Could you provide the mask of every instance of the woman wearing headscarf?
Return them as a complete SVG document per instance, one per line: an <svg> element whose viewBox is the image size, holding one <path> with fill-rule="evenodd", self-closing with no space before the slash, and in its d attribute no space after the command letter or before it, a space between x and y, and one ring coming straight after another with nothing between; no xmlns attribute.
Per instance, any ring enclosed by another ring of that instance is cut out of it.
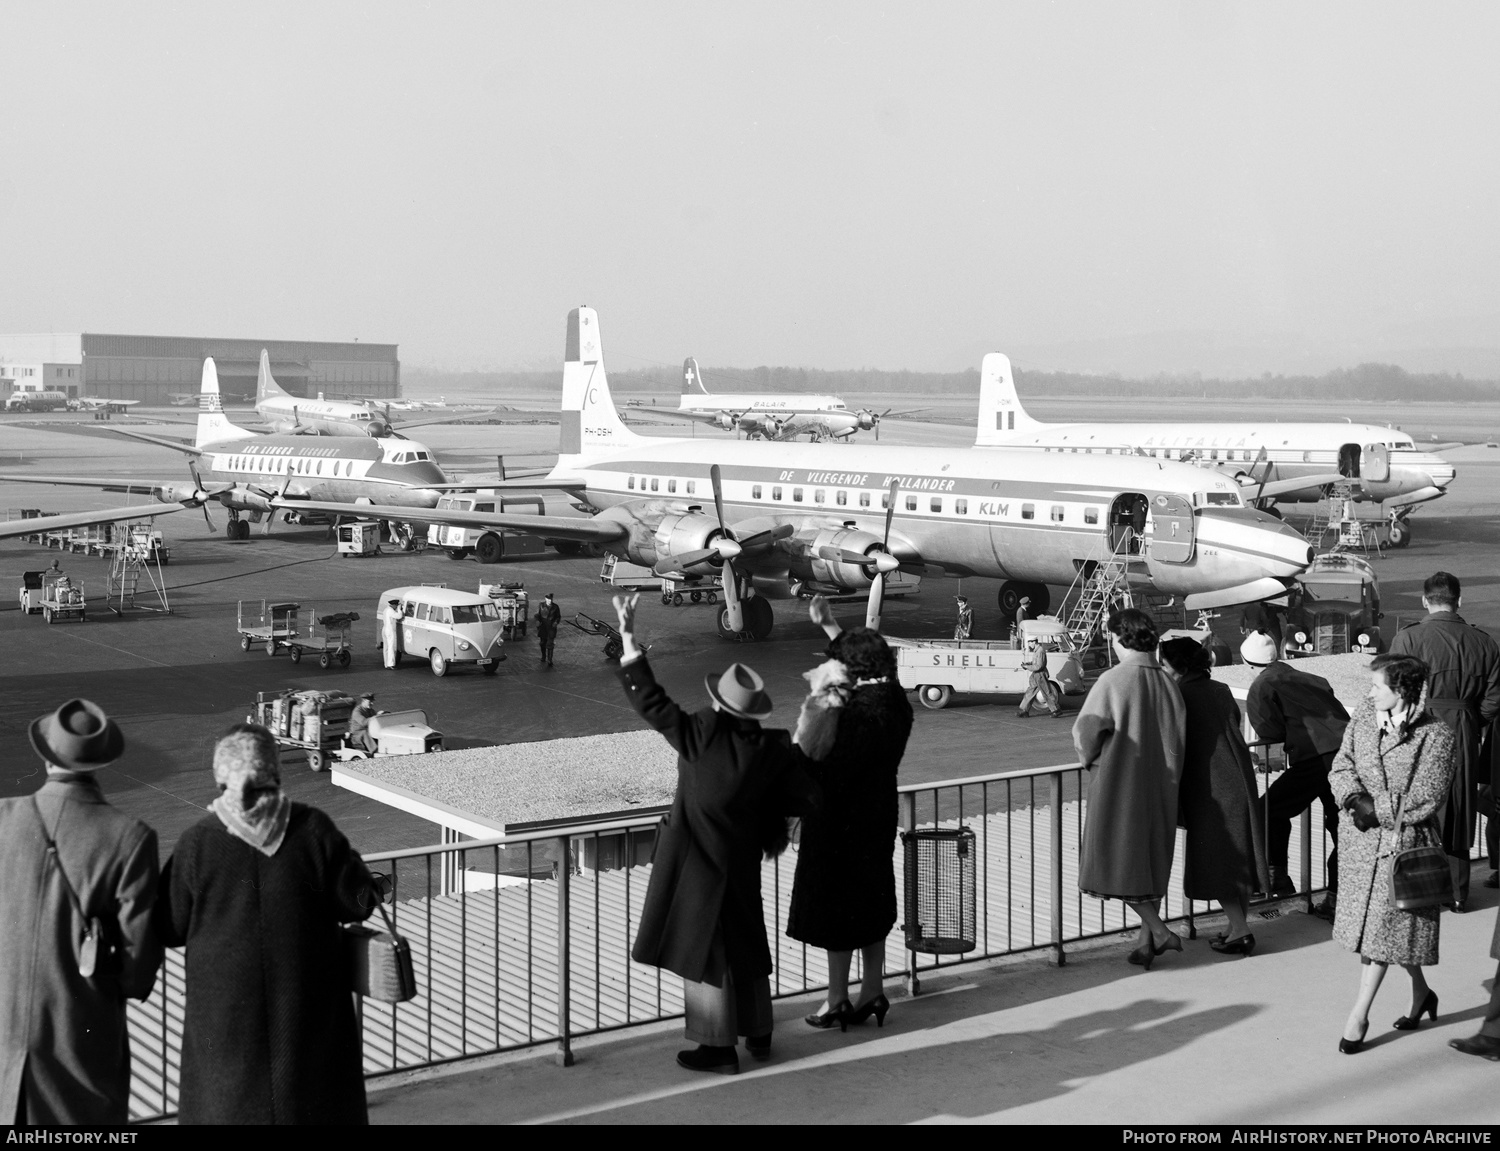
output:
<svg viewBox="0 0 1500 1151"><path fill-rule="evenodd" d="M1165 926L1158 909L1166 893L1175 845L1178 797L1183 760L1185 710L1181 693L1157 661L1158 632L1151 618L1136 608L1112 612L1107 624L1120 663L1101 675L1086 697L1072 731L1080 763L1089 775L1086 814L1080 847L1079 889L1099 899L1122 899L1143 922L1130 962L1149 969L1155 957L1167 950L1182 951L1182 939Z"/></svg>
<svg viewBox="0 0 1500 1151"><path fill-rule="evenodd" d="M823 1005L805 1021L818 1028L862 1022L873 1015L880 1026L890 1005L882 989L885 941L897 919L893 856L897 824L897 772L913 725L912 707L898 681L895 654L877 631L864 627L841 632L824 598L814 597L809 614L830 635L829 660L805 675L812 690L802 706L795 738L806 771L822 788L820 808L803 818L787 928L788 936L828 952L829 990ZM857 1003L849 999L848 979L854 951L862 955L862 982Z"/></svg>
<svg viewBox="0 0 1500 1151"><path fill-rule="evenodd" d="M1240 712L1228 687L1210 678L1211 661L1207 649L1194 638L1180 637L1161 643L1159 654L1164 667L1177 684L1185 705L1185 738L1183 770L1179 792L1178 820L1186 830L1184 893L1190 899L1219 901L1229 923L1225 934L1209 940L1213 951L1249 956L1256 943L1246 921L1251 890L1267 890L1269 881L1258 790L1248 747L1242 735Z"/></svg>
<svg viewBox="0 0 1500 1151"><path fill-rule="evenodd" d="M217 742L212 768L220 793L206 817L185 831L163 871L156 923L167 946L186 946L186 1009L182 1047L179 1119L182 1123L242 1124L367 1123L360 1038L353 1008L351 974L340 924L367 919L379 899L372 874L325 813L290 800L281 789L277 744L266 728L241 723Z"/></svg>
<svg viewBox="0 0 1500 1151"><path fill-rule="evenodd" d="M1370 1008L1390 963L1402 965L1412 981L1411 1010L1392 1024L1397 1030L1416 1030L1424 1013L1436 1021L1439 998L1427 983L1421 967L1438 964L1440 907L1398 910L1391 901L1392 857L1411 848L1443 845L1438 821L1457 766L1457 741L1451 729L1426 708L1427 664L1413 656L1379 655L1370 664L1371 689L1349 722L1329 776L1329 785L1343 813L1339 832L1340 884L1333 938L1361 956L1361 986L1339 1042L1339 1050L1349 1055L1363 1050Z"/></svg>

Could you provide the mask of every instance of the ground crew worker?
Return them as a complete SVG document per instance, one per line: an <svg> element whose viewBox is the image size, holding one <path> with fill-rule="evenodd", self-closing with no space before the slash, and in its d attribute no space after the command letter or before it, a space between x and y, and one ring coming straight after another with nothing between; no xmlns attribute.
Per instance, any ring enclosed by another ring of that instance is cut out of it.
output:
<svg viewBox="0 0 1500 1151"><path fill-rule="evenodd" d="M399 599L390 599L385 605L382 622L382 650L384 667L388 669L396 669L399 659L399 635L401 615Z"/></svg>
<svg viewBox="0 0 1500 1151"><path fill-rule="evenodd" d="M1018 713L1021 718L1030 718L1032 705L1038 703L1047 708L1055 719L1061 716L1060 698L1056 687L1048 675L1048 652L1051 645L1049 640L1039 639L1024 666L1029 673L1028 684L1020 704Z"/></svg>
<svg viewBox="0 0 1500 1151"><path fill-rule="evenodd" d="M970 638L972 630L972 610L965 596L960 595L955 597L957 605L957 618L954 633L954 640L966 640Z"/></svg>
<svg viewBox="0 0 1500 1151"><path fill-rule="evenodd" d="M542 661L548 666L552 666L555 640L561 617L560 608L555 602L553 593L547 593L536 614L538 642Z"/></svg>
<svg viewBox="0 0 1500 1151"><path fill-rule="evenodd" d="M373 755L376 749L375 743L368 733L369 720L377 714L374 704L374 693L365 692L360 694L357 705L352 711L348 726L347 742L350 747L364 750Z"/></svg>

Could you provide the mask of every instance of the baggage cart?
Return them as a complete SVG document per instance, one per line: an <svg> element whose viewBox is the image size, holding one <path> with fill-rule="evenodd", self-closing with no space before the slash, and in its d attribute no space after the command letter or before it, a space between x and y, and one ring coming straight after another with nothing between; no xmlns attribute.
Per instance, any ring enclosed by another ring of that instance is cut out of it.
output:
<svg viewBox="0 0 1500 1151"><path fill-rule="evenodd" d="M630 563L611 554L605 556L599 577L601 582L613 587L628 591L641 591L662 592L664 588L663 577L656 575L652 568Z"/></svg>
<svg viewBox="0 0 1500 1151"><path fill-rule="evenodd" d="M76 618L81 622L86 621L86 602L83 584L62 573L47 573L43 575L41 593L41 609L44 620L50 625L60 619Z"/></svg>
<svg viewBox="0 0 1500 1151"><path fill-rule="evenodd" d="M342 612L313 616L307 635L292 637L284 642L293 663L299 663L304 655L316 655L321 668L327 670L336 661L340 667L347 668L352 660L350 637L352 624L361 618L358 612Z"/></svg>
<svg viewBox="0 0 1500 1151"><path fill-rule="evenodd" d="M693 603L707 602L715 605L723 589L722 577L716 576L711 579L702 576L671 573L661 579L661 600L664 605L682 606L686 599Z"/></svg>
<svg viewBox="0 0 1500 1151"><path fill-rule="evenodd" d="M619 631L614 626L581 612L572 619L564 621L587 635L603 636L606 640L603 650L604 658L613 660L618 659L623 653L623 639ZM648 644L639 646L643 652L650 650Z"/></svg>
<svg viewBox="0 0 1500 1151"><path fill-rule="evenodd" d="M528 633L529 598L522 581L502 581L495 583L481 583L477 589L479 595L488 597L494 601L499 612L504 640L510 641Z"/></svg>
<svg viewBox="0 0 1500 1151"><path fill-rule="evenodd" d="M308 691L285 690L258 693L252 711L247 717L247 722L263 725L270 730L280 748L305 751L310 770L324 771L330 757L344 745L350 718L356 702L352 696L340 691Z"/></svg>
<svg viewBox="0 0 1500 1151"><path fill-rule="evenodd" d="M247 652L256 644L263 645L267 655L274 656L279 648L287 646L287 641L297 638L302 634L300 626L301 605L294 602L241 601L237 604L237 631L240 637L241 650Z"/></svg>

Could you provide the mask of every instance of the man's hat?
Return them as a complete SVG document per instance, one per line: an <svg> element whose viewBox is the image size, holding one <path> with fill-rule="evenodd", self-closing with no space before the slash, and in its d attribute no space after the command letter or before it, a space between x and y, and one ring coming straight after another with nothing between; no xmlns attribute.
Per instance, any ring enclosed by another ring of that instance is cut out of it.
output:
<svg viewBox="0 0 1500 1151"><path fill-rule="evenodd" d="M734 663L715 682L713 675L705 676L705 686L712 699L728 712L740 717L759 720L770 715L773 709L772 702L764 690L764 683L761 677L743 663Z"/></svg>
<svg viewBox="0 0 1500 1151"><path fill-rule="evenodd" d="M82 772L97 770L119 759L124 750L125 742L119 727L94 703L81 699L74 699L65 703L56 711L33 722L30 727L30 739L34 748L48 763L67 770Z"/></svg>
<svg viewBox="0 0 1500 1151"><path fill-rule="evenodd" d="M1249 634L1241 645L1240 654L1246 664L1264 667L1278 661L1279 657L1276 641L1264 632L1256 631Z"/></svg>
<svg viewBox="0 0 1500 1151"><path fill-rule="evenodd" d="M967 597L962 595L957 595L953 598L959 602L967 602Z"/></svg>

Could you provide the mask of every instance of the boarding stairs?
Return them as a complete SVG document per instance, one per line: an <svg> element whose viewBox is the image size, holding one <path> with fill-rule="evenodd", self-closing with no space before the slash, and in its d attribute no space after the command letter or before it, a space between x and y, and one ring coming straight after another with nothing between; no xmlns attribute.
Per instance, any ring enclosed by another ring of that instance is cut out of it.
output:
<svg viewBox="0 0 1500 1151"><path fill-rule="evenodd" d="M109 609L119 616L127 610L138 610L171 613L159 559L153 560L149 545L143 547L133 539L116 550L112 556L107 581L107 596ZM144 581L148 596L157 602L138 602L137 596Z"/></svg>
<svg viewBox="0 0 1500 1151"><path fill-rule="evenodd" d="M1069 594L1076 592L1076 598L1066 618L1065 625L1073 642L1079 650L1086 650L1094 643L1101 633L1110 612L1116 608L1132 606L1133 599L1128 582L1128 551L1123 549L1096 563L1091 561L1082 567Z"/></svg>
<svg viewBox="0 0 1500 1151"><path fill-rule="evenodd" d="M1330 485L1324 499L1319 503L1304 530L1304 535L1317 551L1321 552L1330 530L1335 534L1331 552L1358 552L1369 557L1372 545L1377 556L1381 552L1380 541L1374 525L1358 517L1355 504L1356 483L1346 480Z"/></svg>

